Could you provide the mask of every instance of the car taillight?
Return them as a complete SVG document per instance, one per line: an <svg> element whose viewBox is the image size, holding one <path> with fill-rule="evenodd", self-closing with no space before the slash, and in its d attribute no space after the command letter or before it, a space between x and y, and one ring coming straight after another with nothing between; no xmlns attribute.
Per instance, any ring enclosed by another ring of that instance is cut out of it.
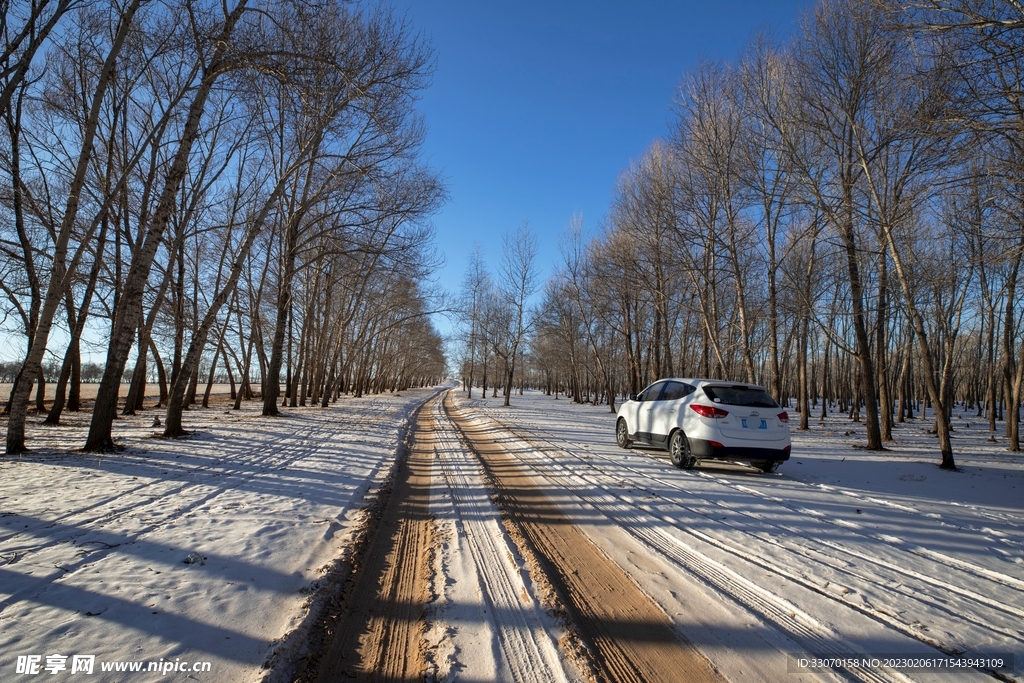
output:
<svg viewBox="0 0 1024 683"><path fill-rule="evenodd" d="M715 407L697 404L691 404L689 407L703 417L719 419L717 418L723 418L727 416L728 412L719 408Z"/></svg>
<svg viewBox="0 0 1024 683"><path fill-rule="evenodd" d="M781 422L786 423L788 423L788 412L783 412L779 414L778 413L778 418Z"/></svg>

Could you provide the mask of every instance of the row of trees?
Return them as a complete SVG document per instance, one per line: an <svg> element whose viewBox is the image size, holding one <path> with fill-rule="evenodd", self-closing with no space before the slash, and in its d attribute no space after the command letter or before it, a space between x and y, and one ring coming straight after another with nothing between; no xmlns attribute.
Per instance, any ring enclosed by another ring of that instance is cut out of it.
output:
<svg viewBox="0 0 1024 683"><path fill-rule="evenodd" d="M525 223L518 230L504 235L502 256L497 281L492 277L485 266L481 249L477 244L471 254L462 289L462 305L459 310L464 333L462 337L463 347L462 376L470 398L474 386L480 386L482 395L486 395L489 380L494 396L502 389L505 405L509 406L515 380L526 372L523 361L527 338L533 328L535 313L530 307L530 300L536 292L539 278L536 260L538 247L536 238Z"/></svg>
<svg viewBox="0 0 1024 683"><path fill-rule="evenodd" d="M0 60L0 113L5 123L0 156L0 275L5 329L23 334L26 349L8 404L7 453L23 452L29 398L47 354L63 359L58 388L46 422L58 423L70 384L81 381L81 345L85 334L107 340L106 358L85 448L110 449L121 381L127 370L133 377L124 412L141 408L146 380L155 364L166 408L165 436L183 434L182 411L195 400L201 373L209 383L219 367L239 379L238 400L255 395L251 384L258 382L265 416L277 414L283 377L287 402L327 401L343 392L380 391L438 379L445 374L441 340L427 321L433 298L423 285L436 260L424 220L444 197L438 177L416 158L425 132L412 104L432 71L432 53L405 23L386 11L334 1L126 0L100 3L83 0L5 1ZM63 331L57 351L53 330Z"/></svg>
<svg viewBox="0 0 1024 683"><path fill-rule="evenodd" d="M919 398L932 405L943 468L955 468L950 437L954 404L961 401L986 413L993 432L997 416L1004 417L1011 450L1019 450L1019 417L1024 368L1018 287L1024 239L1024 127L1024 9L1010 0L821 0L805 17L798 35L784 46L763 35L755 37L736 64L705 62L684 78L676 105L676 121L666 140L655 144L622 174L601 233L589 241L575 218L563 243L564 265L548 283L530 347L534 365L580 400L596 385L614 409L614 398L666 375L711 376L762 383L781 401L795 398L804 430L813 404L841 403L866 424L868 449L880 449Z"/></svg>
<svg viewBox="0 0 1024 683"><path fill-rule="evenodd" d="M94 363L82 363L79 367L79 377L80 383L98 383L102 376L104 366ZM0 383L13 384L23 365L18 362L0 362ZM62 364L51 360L43 363L42 368L43 377L57 377L61 374Z"/></svg>

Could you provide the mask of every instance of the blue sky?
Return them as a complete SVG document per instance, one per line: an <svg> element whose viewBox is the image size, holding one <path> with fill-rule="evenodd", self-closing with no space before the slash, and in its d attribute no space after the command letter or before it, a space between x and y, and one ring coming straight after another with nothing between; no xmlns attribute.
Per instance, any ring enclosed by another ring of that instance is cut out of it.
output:
<svg viewBox="0 0 1024 683"><path fill-rule="evenodd" d="M437 274L438 284L453 291L460 286L474 240L481 243L490 271L496 271L501 255L501 236L527 221L542 243L538 266L545 280L559 258L558 240L574 212L582 212L586 230L595 231L606 214L618 174L656 139L667 134L673 117L672 104L680 79L702 58L733 61L756 29L767 27L780 39L795 31L800 14L811 4L805 0L700 2L541 2L537 1L395 0L395 8L433 44L438 64L431 85L418 103L429 130L423 156L445 176L451 199L432 220L446 264Z"/></svg>

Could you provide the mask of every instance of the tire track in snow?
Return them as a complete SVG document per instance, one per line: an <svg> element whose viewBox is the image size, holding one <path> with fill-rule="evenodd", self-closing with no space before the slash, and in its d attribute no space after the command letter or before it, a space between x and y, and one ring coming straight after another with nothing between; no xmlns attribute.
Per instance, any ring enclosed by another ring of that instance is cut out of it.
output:
<svg viewBox="0 0 1024 683"><path fill-rule="evenodd" d="M856 563L834 556L825 562L819 548L799 543L806 535L806 531L784 524L764 515L705 496L700 502L706 505L756 520L761 527L786 532L792 536L784 543L767 531L752 531L716 516L693 505L672 501L673 505L741 534L749 535L784 552L798 554L808 563L821 566L859 581L869 587L880 588L885 582L885 576L879 577L877 568L939 589L939 594L924 593L921 586L885 585L888 591L897 591L904 599L923 604L928 609L944 611L959 619L968 621L980 629L1020 641L1019 619L1024 619L1024 611L1013 604L994 599L958 584L940 580L883 558L862 553L855 549L829 540L820 534L814 541L839 553L876 566L875 572L859 571ZM916 635L924 642L936 645L936 641L889 611L873 606L867 608L891 625L901 624L900 629ZM966 598L1003 615L1002 623L993 623L989 620L1000 615L981 615L957 611L949 603L951 596L958 601ZM821 589L813 580L808 580L808 586L825 596L862 611L865 607ZM654 478L661 486L692 496L692 492L667 480ZM718 539L729 552L743 554L741 547ZM641 503L635 504L655 515L655 510ZM694 473L720 483L719 479L703 473ZM870 537L890 545L894 544L883 539Z"/></svg>
<svg viewBox="0 0 1024 683"><path fill-rule="evenodd" d="M923 596L910 588L901 592L904 598L924 605L926 609L937 609L950 612L952 608L948 606L949 596L954 596L956 600L966 597L1000 613L1012 615L1010 620L994 625L983 616L970 616L958 611L952 616L972 622L976 627L1000 637L1020 641L1024 632L1014 627L1016 618L1024 615L1022 611L1011 604L995 600L951 582L945 582L873 556L867 555L819 537L816 542L875 565L918 580L940 589L942 594ZM784 568L771 567L763 558L745 551L742 547L708 536L711 541L725 551L749 560L765 569L798 581L820 595L885 623L947 654L959 654L960 650L942 643L923 633L912 623L908 623L889 611L872 606L857 604L823 589L813 581L796 577ZM847 565L853 563L824 563L811 552L810 546L796 550L802 557L851 577L858 577L870 586L882 588L884 583L867 575L853 573ZM794 547L780 544L775 539L745 530L685 504L674 502L672 504L704 517L717 524L729 527L789 552ZM706 497L700 502L757 519L767 525L783 529L799 537L805 536L807 532L775 523L754 513L729 506ZM728 487L735 488L747 493L760 494L754 489L724 481L705 472L692 473ZM661 484L692 497L693 492L662 479L654 478ZM898 549L897 539L880 536L876 538L864 535ZM787 505L780 499L772 497L768 499L784 505L795 512L808 514L808 510ZM921 548L924 556L935 555L954 562L958 560ZM838 523L813 510L815 518L832 523ZM939 562L944 569L955 568L948 562ZM654 512L649 506L637 502L642 509ZM640 474L636 469L623 467L635 473ZM632 498L619 496L628 502ZM688 529L683 529L693 535L697 534ZM563 454L575 456L560 449Z"/></svg>
<svg viewBox="0 0 1024 683"><path fill-rule="evenodd" d="M518 681L542 681L563 682L568 680L560 664L557 646L542 624L538 614L539 606L529 594L514 553L515 549L501 525L499 513L491 503L475 457L464 447L442 407L440 399L435 399L430 407L435 439L434 454L446 489L452 503L451 513L470 553L477 575L479 592L485 604L485 611L492 615L497 633L493 634L498 651L496 679Z"/></svg>
<svg viewBox="0 0 1024 683"><path fill-rule="evenodd" d="M708 504L757 521L766 529L772 528L792 534L796 539L790 538L784 543L768 532L753 532L726 520L717 518L697 508L677 503L678 506L738 532L756 537L760 541L776 547L785 552L795 552L809 562L858 578L870 586L879 586L882 581L876 572L855 571L856 564L838 557L830 557L830 562L823 561L821 557L828 557L813 547L800 545L798 540L804 536L801 530L776 521L764 515L719 501L704 500ZM819 536L815 542L839 553L939 589L946 595L954 595L958 598L966 597L985 606L1015 618L1024 619L1024 611L1011 604L998 601L961 586L954 587L948 583L883 558L866 554ZM897 591L906 599L924 603L926 598L931 598L926 606L946 611L950 610L945 597L921 594L919 586L895 586L891 584L886 587ZM1020 632L1011 627L1003 628L997 627L979 617L959 612L954 616L968 620L977 625L1016 639Z"/></svg>
<svg viewBox="0 0 1024 683"><path fill-rule="evenodd" d="M942 516L936 513L922 511L914 507L875 496L864 496L840 486L829 484L814 484L787 478L788 483L807 489L817 488L827 492L836 492L848 497L866 501L892 509L938 521L944 526L952 526L942 520ZM990 547L1004 555L1007 561L1021 563L1024 559L1024 541L1016 541L1008 537L1002 532L994 529L967 524L968 525L955 525L959 528L977 532L985 535ZM949 501L948 505L968 510L984 520L1012 525L1019 527L1024 525L1024 517L1004 512L994 512L975 505ZM588 452L593 456L608 460L607 456L593 451L589 445L577 442L568 442L572 445ZM531 423L529 428L535 432L544 433L550 438L558 438L542 425ZM996 544L1013 545L1019 554L1014 558ZM695 474L720 481L724 485L729 485L726 481L705 472L695 472ZM1012 456L1001 459L993 459L995 463L1018 462ZM780 488L769 481L763 481L762 485L765 489L772 490ZM985 464L986 460L974 460L973 464ZM782 500L774 497L768 497L773 501ZM810 511L803 511L808 514L816 514ZM838 522L839 526L844 526L844 522ZM756 491L756 495L764 495Z"/></svg>
<svg viewBox="0 0 1024 683"><path fill-rule="evenodd" d="M585 475L575 475L569 472L557 474L549 470L542 475L530 460L515 456L521 465L552 481L554 476L581 480L598 489L606 496L606 500L595 500L593 496L581 492L576 494L599 514L622 529L646 547L685 569L718 592L772 624L814 653L839 657L860 650L832 629L790 602L759 586L688 544L658 528L660 521L675 526L675 519L638 514L634 501L619 495ZM855 674L857 680L877 682L911 680L896 672L884 672L873 670L850 670L846 674ZM791 577L770 567L762 566L787 579ZM610 511L612 500L619 504L614 514ZM753 559L745 553L741 558L747 561Z"/></svg>
<svg viewBox="0 0 1024 683"><path fill-rule="evenodd" d="M326 644L316 664L315 680L319 683L330 683L356 678L360 680L402 681L422 679L426 670L423 643L425 606L429 598L429 550L434 537L434 525L430 515L431 474L433 457L430 418L422 408L416 415L412 450L400 450L391 488L379 513L372 521L373 530L347 583L343 609L333 616Z"/></svg>
<svg viewBox="0 0 1024 683"><path fill-rule="evenodd" d="M867 531L863 526L843 520L835 520L820 512L793 505L783 499L749 487L727 481L699 471L697 475L713 481L717 484L752 496L756 496L797 513L814 517L820 521L835 526L839 526L845 530L909 553L928 558L943 564L952 569L957 569L1017 590L1024 590L1024 581L1000 572L910 543L885 534L877 534ZM951 589L957 589L951 584L946 585Z"/></svg>
<svg viewBox="0 0 1024 683"><path fill-rule="evenodd" d="M749 536L784 553L794 553L803 558L803 564L820 567L847 577L853 581L838 583L859 587L880 588L887 577L879 577L878 568L930 585L941 590L942 595L922 594L920 586L894 586L892 581L886 586L887 590L898 592L904 599L922 603L926 608L949 612L952 616L968 621L977 627L1011 639L1019 640L1020 632L1014 627L1024 615L1024 611L1010 604L1003 603L960 586L950 584L913 570L819 537L816 542L844 555L875 565L875 571L860 571L857 563L823 554L818 548L799 544L805 533L801 530L775 521L764 515L706 498L703 503L756 521L766 530L754 532L727 520L718 518L694 506L673 501L673 505L743 535ZM812 570L799 582L823 596L878 618L931 645L941 647L939 643L892 613L874 606L856 603L827 591L812 579L816 572ZM772 566L767 558L748 552L734 542L684 529L727 552L744 557L766 569L793 579L794 575L783 567ZM965 597L1011 618L1002 625L993 624L984 617L964 613L949 605L949 595L958 600ZM620 498L655 516L659 514L654 507L626 496ZM788 532L792 536L781 542L769 529ZM673 517L668 516L661 518L667 523L673 523ZM835 580L826 583L838 584Z"/></svg>
<svg viewBox="0 0 1024 683"><path fill-rule="evenodd" d="M865 496L844 487L831 484L807 484L798 482L805 486L813 486L830 493L837 493L854 499L863 500L894 509L915 514L942 522L942 516L937 513L922 511L912 506L894 502L887 499L870 496ZM971 510L975 514L983 519L1020 526L1024 524L1024 518L1007 513L995 513L981 508L975 505L966 505L955 502L948 502L953 506ZM970 525L962 527L969 530L992 534L1001 537L1002 533L989 528ZM1019 543L1015 545L1024 545Z"/></svg>
<svg viewBox="0 0 1024 683"><path fill-rule="evenodd" d="M535 468L524 465L514 451L522 442L505 429L497 430L484 426L477 420L462 415L453 419L462 438L472 447L497 486L503 510L544 564L548 579L557 585L563 605L571 616L574 626L589 643L599 679L613 681L719 681L720 674L701 652L679 634L662 608L643 592L632 577L613 561L564 514L533 481Z"/></svg>
<svg viewBox="0 0 1024 683"><path fill-rule="evenodd" d="M872 534L859 524L829 517L819 511L791 504L781 498L705 472L696 471L691 473L709 482L774 503L800 515L813 517L820 522L840 527L846 531L885 545L901 552L909 552L941 565L946 569L965 571L983 580L987 580L1015 590L1024 590L1024 582L1011 576L883 534ZM950 593L968 597L988 607L1023 618L1024 612L1010 604L989 598L960 584L938 580L877 557L866 555L822 538L821 543L835 550L853 555L859 559L925 582ZM767 516L760 516L747 511L725 505L719 501L702 495L702 503L756 518L800 536L806 532L767 520ZM694 492L666 479L655 477L659 485L693 497ZM587 463L590 468L593 464L573 453L557 446L549 434L545 441L549 446L559 452ZM861 497L859 498L905 511L920 512L914 509L879 499ZM650 475L620 462L613 462L617 470L625 469L644 479L650 479ZM574 444L590 452L590 456L609 461L608 457L594 452L582 444ZM794 484L809 488L819 487L794 480L788 480ZM707 514L688 506L682 506L698 514L711 518ZM1020 633L1010 630L1015 637Z"/></svg>
<svg viewBox="0 0 1024 683"><path fill-rule="evenodd" d="M681 554L676 553L671 546L652 537L644 523L651 520L629 518L629 509L638 508L675 528L677 522L670 516L661 517L650 506L610 489L606 483L588 475L569 470L550 461L545 461L543 476L551 477L554 470L560 470L562 476L572 480L581 481L623 504L620 510L623 516L607 514L607 501L588 500L597 510L629 529L634 536L641 538L655 550L675 559L725 594L730 594L734 579L723 579L707 573L707 567L715 560L687 545L688 551ZM924 644L949 654L957 654L956 650L947 647L908 624L888 614L844 600L809 581L796 577L784 568L777 567L754 554L732 544L687 528L682 528L683 531L738 558L800 585L825 598L898 630ZM778 614L800 614L783 601L781 609L771 609L770 602L780 599L770 592L758 598L745 590L739 602L747 604L788 631L794 619L779 619ZM829 627L819 624L825 631L816 638L802 631L796 636L816 643L816 651L833 653L858 651L851 644L840 650L820 647L821 639L835 639L839 636ZM560 447L549 439L541 439L547 444L541 450L552 450L579 460L585 467L579 471L584 472L595 467L593 463ZM536 440L536 435L523 435L514 427L497 421L530 445ZM617 462L616 470L626 469L642 477L649 478L649 473L643 473ZM661 484L692 496L692 492L659 479ZM688 506L674 503L679 506L708 518L717 523L721 522ZM1001 636L1014 635L1012 631L988 628ZM946 589L955 593L961 589L950 584L940 584ZM888 674L900 680L902 674L893 671ZM714 501L704 498L703 503L714 505ZM842 567L832 566L834 570L843 571ZM590 452L593 457L605 458ZM675 538L660 531L663 536ZM756 534L745 532L757 539ZM537 471L534 463L528 463ZM861 559L875 560L866 556ZM568 482L562 484L570 488ZM528 462L520 458L523 464ZM866 672L870 680L870 672Z"/></svg>

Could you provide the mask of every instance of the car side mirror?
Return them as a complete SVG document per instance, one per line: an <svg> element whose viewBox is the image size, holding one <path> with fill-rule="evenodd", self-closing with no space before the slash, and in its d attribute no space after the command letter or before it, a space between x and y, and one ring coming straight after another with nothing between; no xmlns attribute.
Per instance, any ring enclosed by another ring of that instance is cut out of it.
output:
<svg viewBox="0 0 1024 683"><path fill-rule="evenodd" d="M637 401L639 400L637 394L631 392L628 396L628 400L631 401Z"/></svg>

